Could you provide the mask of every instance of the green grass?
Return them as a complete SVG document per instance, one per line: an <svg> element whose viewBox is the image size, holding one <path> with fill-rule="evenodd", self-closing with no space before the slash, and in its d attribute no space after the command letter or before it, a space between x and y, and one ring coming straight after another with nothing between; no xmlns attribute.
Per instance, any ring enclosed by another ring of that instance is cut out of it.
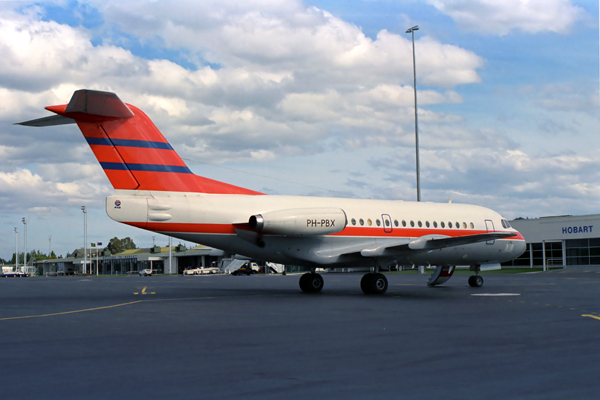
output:
<svg viewBox="0 0 600 400"><path fill-rule="evenodd" d="M539 272L543 271L543 268L505 268L497 270L481 271L480 270L480 274L515 274L522 273ZM405 271L382 271L386 274L419 274L418 269L413 270ZM457 274L473 274L473 271L466 269L458 269L454 272ZM425 269L425 274L432 274L436 269ZM563 269L558 267L548 267L548 270L552 270Z"/></svg>

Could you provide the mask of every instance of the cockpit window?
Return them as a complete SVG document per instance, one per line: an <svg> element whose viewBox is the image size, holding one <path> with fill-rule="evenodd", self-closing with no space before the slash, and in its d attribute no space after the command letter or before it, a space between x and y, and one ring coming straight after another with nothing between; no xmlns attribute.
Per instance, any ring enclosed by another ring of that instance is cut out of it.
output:
<svg viewBox="0 0 600 400"><path fill-rule="evenodd" d="M501 221L503 227L507 229L512 227L511 226L507 220L503 219Z"/></svg>

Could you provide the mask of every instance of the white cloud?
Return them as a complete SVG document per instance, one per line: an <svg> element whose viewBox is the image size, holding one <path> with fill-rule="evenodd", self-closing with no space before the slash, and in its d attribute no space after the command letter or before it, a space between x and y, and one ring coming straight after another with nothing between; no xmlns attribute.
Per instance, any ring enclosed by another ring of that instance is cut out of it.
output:
<svg viewBox="0 0 600 400"><path fill-rule="evenodd" d="M383 29L369 37L356 25L300 1L191 1L165 2L93 0L103 23L89 30L54 22L41 5L26 9L26 14L5 11L0 18L0 197L7 220L22 209L46 219L72 207L92 203L103 211L102 198L112 190L75 125L38 129L11 125L15 122L47 115L43 106L67 103L74 89L87 88L114 91L127 102L145 111L196 173L207 171L206 163L234 162L251 172L263 168L263 175L302 181L314 192L343 191L363 197L406 198L414 182L414 124L411 41L408 36ZM597 90L579 91L575 83L545 85L537 82L519 95L519 104L534 105L535 114L523 109L526 118L515 117L515 133L497 125L493 117L468 112L473 108L471 91L481 83L480 71L488 67L483 57L469 50L421 35L416 48L424 193L427 199L445 201L450 195L460 202L484 204L503 210L526 210L526 203L544 204L543 210L592 209L598 204L597 165L590 157L567 152L535 154L538 148L524 149L521 143L529 134L534 145L543 141L521 125L542 126L560 132L563 127L573 131L583 115L589 128L597 121ZM539 2L439 1L434 4L468 29L491 34L504 34L521 29L565 32L579 14L578 9L565 1L548 1L546 14L541 15ZM197 68L190 69L159 56L144 58L138 44L189 59ZM506 100L496 87L488 91L499 99L482 113L500 113ZM234 173L224 172L221 179L262 191ZM290 193L279 183L273 185L271 192ZM523 8L518 18L508 19L511 11ZM553 25L558 11L562 10L564 21ZM561 195L561 191L578 194L579 198ZM341 172L326 174L333 164ZM44 193L43 201L31 193ZM296 193L308 194L305 186ZM524 200L519 205L511 197Z"/></svg>
<svg viewBox="0 0 600 400"><path fill-rule="evenodd" d="M575 206L592 212L597 208L600 188L595 182L600 181L600 162L595 159L568 152L553 154L528 154L520 150L509 150L478 148L474 146L470 148L456 148L449 150L421 150L422 185L423 197L429 201L446 201L451 196L455 202L471 204L482 204L504 213L509 219L521 216L536 216L570 214ZM387 176L392 192L403 171L408 170L405 159L385 158L372 160L372 164ZM400 192L407 193L404 187Z"/></svg>
<svg viewBox="0 0 600 400"><path fill-rule="evenodd" d="M487 34L505 35L515 30L533 34L541 32L553 32L561 34L568 33L576 22L583 16L584 12L582 8L573 5L570 0L433 0L426 0L432 5L455 20L460 28Z"/></svg>
<svg viewBox="0 0 600 400"><path fill-rule="evenodd" d="M39 174L35 174L27 169L18 169L11 172L0 172L0 211L5 212L35 212L41 210L37 208L42 204L48 209L55 210L80 204L101 203L103 198L110 194L105 185L89 181L81 180L82 174L75 181L65 182L59 182L46 180ZM61 175L62 180L66 178Z"/></svg>
<svg viewBox="0 0 600 400"><path fill-rule="evenodd" d="M358 27L299 1L239 3L230 2L180 3L190 11L182 14L181 9L161 2L108 2L96 4L103 11L107 25L116 24L123 30L152 40L158 36L167 44L184 47L221 66L217 69L206 65L193 72L167 60L147 60L109 42L93 46L91 39L92 32L27 15L13 15L0 21L0 45L10 50L0 63L0 84L7 82L0 95L29 104L28 112L43 105L67 102L72 91L81 87L116 91L123 100L146 110L159 127L165 127L168 138L174 145L185 144L187 156L211 148L211 153L200 156L204 160L252 159L262 151L280 156L322 150L321 142L332 140L342 147L349 146L360 132L370 132L363 145L388 144L390 135L404 134L403 125L412 122L412 57L410 40L382 29L375 40L366 37ZM425 38L419 41L418 62L422 84L446 89L480 80L476 71L483 66L481 58L469 51ZM462 102L461 96L452 90L439 91L430 88L420 91L421 106ZM423 110L424 121L457 122L461 117ZM14 119L13 109L0 110L0 118ZM11 135L19 135L23 128L13 128Z"/></svg>
<svg viewBox="0 0 600 400"><path fill-rule="evenodd" d="M180 2L189 12L182 13L181 8L162 2L131 1L127 2L98 2L97 6L104 11L107 22L117 24L121 30L153 40L159 36L170 48L186 48L198 53L207 61L221 65L230 70L245 71L244 82L254 77L264 83L282 83L288 79L296 92L301 87L316 91L320 86L365 84L372 86L385 81L394 81L409 85L412 81L412 56L411 43L408 38L382 30L375 40L370 39L355 25L346 22L322 10L309 6L298 0L279 2L214 1L196 2ZM427 39L420 39L418 48L419 68L423 83L448 87L480 81L475 69L482 67L481 59L469 51ZM156 17L140 18L139 15L160 16L160 24Z"/></svg>

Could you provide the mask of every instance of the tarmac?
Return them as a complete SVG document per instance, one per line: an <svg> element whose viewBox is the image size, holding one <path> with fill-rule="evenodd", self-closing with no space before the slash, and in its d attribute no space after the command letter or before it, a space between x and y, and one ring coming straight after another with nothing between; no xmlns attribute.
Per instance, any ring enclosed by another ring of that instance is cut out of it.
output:
<svg viewBox="0 0 600 400"><path fill-rule="evenodd" d="M600 269L585 269L522 274L483 274L486 283L480 289L467 286L468 274L456 274L444 286L432 288L426 285L428 274L388 274L389 290L384 296L365 296L358 287L362 274L324 274L325 284L322 294L303 294L298 287L299 275L249 276L199 276L6 278L0 280L0 399L14 399L437 399L597 399L600 391Z"/></svg>

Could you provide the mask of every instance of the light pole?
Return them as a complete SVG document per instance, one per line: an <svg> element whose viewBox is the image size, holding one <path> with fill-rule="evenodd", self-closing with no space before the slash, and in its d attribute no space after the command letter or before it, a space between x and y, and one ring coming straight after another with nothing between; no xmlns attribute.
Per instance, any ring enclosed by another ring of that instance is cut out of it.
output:
<svg viewBox="0 0 600 400"><path fill-rule="evenodd" d="M418 25L410 28L405 33L411 33L412 37L413 63L414 87L415 121L415 130L416 152L416 173L417 195L417 201L421 202L420 183L420 173L419 150L418 123L417 110L417 94L416 65L415 56L414 35L414 31L419 30Z"/></svg>
<svg viewBox="0 0 600 400"><path fill-rule="evenodd" d="M18 231L17 227L14 228L15 234L15 272L18 271L18 262L19 264L18 255Z"/></svg>
<svg viewBox="0 0 600 400"><path fill-rule="evenodd" d="M172 248L172 238L173 237L169 236L169 268L170 274L172 274L174 273L173 269L173 265Z"/></svg>
<svg viewBox="0 0 600 400"><path fill-rule="evenodd" d="M82 271L84 275L87 271L87 213L86 206L81 206L81 210L83 211L84 217L84 265Z"/></svg>
<svg viewBox="0 0 600 400"><path fill-rule="evenodd" d="M27 222L25 216L24 218L23 216L22 221L24 225L24 263L25 271L27 268Z"/></svg>

